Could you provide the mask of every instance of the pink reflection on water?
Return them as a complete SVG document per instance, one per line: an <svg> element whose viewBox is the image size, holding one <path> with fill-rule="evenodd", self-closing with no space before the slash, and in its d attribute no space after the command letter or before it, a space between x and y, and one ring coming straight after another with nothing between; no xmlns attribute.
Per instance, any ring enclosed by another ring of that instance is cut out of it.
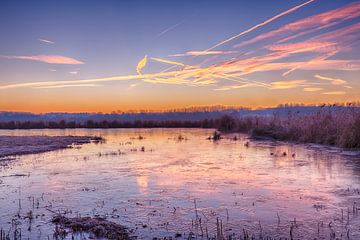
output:
<svg viewBox="0 0 360 240"><path fill-rule="evenodd" d="M211 232L215 231L217 216L224 221L224 228L240 234L244 228L258 233L259 220L265 232L273 236L288 236L290 221L296 220L298 225L297 236L316 237L318 223L323 221L327 224L329 219L333 220L336 231L345 234L342 223L336 221L342 210L352 206L353 202L359 202L359 195L353 194L359 187L359 170L354 159L322 148L309 148L303 145L285 144L275 144L271 142L251 141L248 147L244 144L248 140L246 136L241 136L239 141L233 141L231 135L216 143L206 140L212 131L197 129L168 129L140 130L136 129L84 130L72 130L4 131L0 133L6 135L102 135L107 141L103 144L88 144L81 147L35 155L22 156L8 168L0 169L0 176L10 176L17 173L30 173L30 177L2 177L3 183L0 187L2 194L0 203L0 225L8 227L7 221L19 210L16 202L19 197L17 189L21 188L20 198L24 198L23 215L28 210L25 203L28 196L40 197L44 193L44 200L40 204L43 208L33 210L46 215L39 226L44 234L50 234L52 225L47 223L52 214L45 209L50 208L54 211L67 209L82 215L104 215L131 228L146 224L147 228L138 228L135 233L141 238L165 236L172 236L177 232L188 233L194 231L192 223L194 219L194 199L197 199L197 208L202 217L203 224ZM360 221L353 215L349 228L356 229ZM328 236L329 230L324 227L319 235ZM357 229L350 232L353 237L360 237ZM180 142L177 138L180 133L188 139ZM139 139L139 134L145 138ZM277 214L280 218L280 227Z"/></svg>

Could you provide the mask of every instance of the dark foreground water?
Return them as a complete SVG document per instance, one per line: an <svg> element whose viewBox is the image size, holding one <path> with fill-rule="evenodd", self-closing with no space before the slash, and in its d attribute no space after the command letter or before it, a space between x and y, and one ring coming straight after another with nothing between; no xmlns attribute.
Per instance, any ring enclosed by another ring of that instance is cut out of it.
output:
<svg viewBox="0 0 360 240"><path fill-rule="evenodd" d="M298 239L329 239L333 236L344 239L360 239L360 157L345 155L335 149L326 149L322 147L258 141L251 141L244 135L238 135L238 141L231 139L236 135L228 135L220 141L213 142L206 139L213 130L193 129L165 129L143 130L135 129L79 130L62 130L0 131L0 135L101 135L107 142L100 144L91 143L69 149L39 154L25 155L13 160L0 162L0 228L12 235L15 228L21 229L22 239L52 239L55 227L50 221L57 211L70 216L101 216L126 226L140 239L151 239L155 237L176 237L187 239L190 233L198 240L216 236L222 230L224 236L232 236L236 239L243 238L244 233L257 238L269 236L278 238L283 237ZM69 233L66 239L87 237ZM29 220L30 210L34 218Z"/></svg>

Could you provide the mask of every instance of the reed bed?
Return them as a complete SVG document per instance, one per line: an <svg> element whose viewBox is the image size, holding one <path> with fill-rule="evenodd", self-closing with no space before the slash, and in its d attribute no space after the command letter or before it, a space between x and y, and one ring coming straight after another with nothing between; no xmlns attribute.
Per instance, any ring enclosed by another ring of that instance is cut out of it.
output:
<svg viewBox="0 0 360 240"><path fill-rule="evenodd" d="M304 143L311 143L322 144L352 149L360 149L360 110L356 108L343 109L338 111L334 111L329 107L321 108L318 112L309 114L300 114L296 112L290 112L285 116L276 113L270 116L265 116L261 117L257 116L239 118L235 118L230 116L225 116L220 119L219 130L226 132L230 131L247 133L256 138L268 138L285 141L292 141Z"/></svg>

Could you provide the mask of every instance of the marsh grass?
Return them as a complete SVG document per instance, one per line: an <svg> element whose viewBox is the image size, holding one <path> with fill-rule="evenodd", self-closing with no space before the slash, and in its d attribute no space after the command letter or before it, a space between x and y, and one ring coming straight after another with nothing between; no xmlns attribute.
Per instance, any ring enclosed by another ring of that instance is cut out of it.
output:
<svg viewBox="0 0 360 240"><path fill-rule="evenodd" d="M251 117L235 118L227 116L220 119L219 131L234 131L247 133L256 138L268 138L285 141L292 141L304 143L312 143L329 145L352 149L356 149L360 148L360 110L356 108L343 109L338 111L334 111L329 108L321 108L318 112L309 114L300 114L296 112L289 112L286 116L277 114L276 113L271 116L262 117L256 116Z"/></svg>

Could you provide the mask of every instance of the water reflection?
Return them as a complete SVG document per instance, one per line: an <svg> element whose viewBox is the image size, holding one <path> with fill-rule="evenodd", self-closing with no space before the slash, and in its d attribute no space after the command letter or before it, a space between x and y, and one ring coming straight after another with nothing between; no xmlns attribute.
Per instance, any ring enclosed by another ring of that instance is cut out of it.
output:
<svg viewBox="0 0 360 240"><path fill-rule="evenodd" d="M211 134L211 130L191 129L166 129L144 130L134 129L112 130L80 130L69 130L1 131L2 135L102 135L107 141L103 144L87 144L78 149L70 149L41 154L24 156L12 163L11 167L1 169L0 225L5 229L9 228L9 221L19 212L25 214L31 207L31 203L26 202L28 197L42 198L39 209L33 209L43 217L36 224L38 231L24 233L30 237L37 237L40 231L43 235L51 234L53 226L49 222L53 211L71 210L72 214L91 215L106 215L112 220L133 228L141 225L133 233L141 238L171 236L180 231L185 237L190 232L196 232L194 225L195 214L194 207L195 198L203 226L212 234L216 233L216 218L223 220L224 232L242 234L244 228L258 235L260 222L262 234L288 237L290 225L296 223L295 236L306 239L310 237L327 238L331 230L327 227L322 227L318 233L318 224L324 222L325 226L332 220L334 231L345 236L347 229L351 229L350 236L359 238L359 220L354 213L345 229L343 222L337 220L342 209L352 208L353 202L359 202L359 195L356 191L359 187L359 170L358 159L320 148L310 148L303 145L285 144L277 144L270 142L250 141L248 146L244 143L249 141L246 136L240 136L238 141L233 141L231 134L218 142L212 142L205 139ZM19 198L24 201L21 210L16 202ZM15 177L19 173L31 173L26 177ZM187 140L179 140L178 135L184 136Z"/></svg>

